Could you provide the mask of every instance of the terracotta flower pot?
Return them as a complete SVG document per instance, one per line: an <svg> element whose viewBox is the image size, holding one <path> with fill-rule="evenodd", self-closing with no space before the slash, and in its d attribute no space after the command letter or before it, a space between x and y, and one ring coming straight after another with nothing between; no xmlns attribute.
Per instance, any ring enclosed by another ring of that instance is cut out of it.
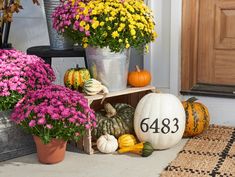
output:
<svg viewBox="0 0 235 177"><path fill-rule="evenodd" d="M54 139L49 143L48 144L44 144L38 136L33 136L36 145L37 153L37 154L39 162L46 164L52 164L57 163L63 160L64 159L67 142L62 140Z"/></svg>

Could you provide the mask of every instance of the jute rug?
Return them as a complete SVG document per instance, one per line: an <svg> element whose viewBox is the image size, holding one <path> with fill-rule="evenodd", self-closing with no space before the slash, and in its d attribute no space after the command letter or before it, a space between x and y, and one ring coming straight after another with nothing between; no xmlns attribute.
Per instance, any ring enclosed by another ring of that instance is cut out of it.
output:
<svg viewBox="0 0 235 177"><path fill-rule="evenodd" d="M235 177L235 128L228 127L216 126L212 125L206 132L199 136L189 139L182 151L181 150L176 159L171 162L169 166L167 166L160 176L163 177Z"/></svg>

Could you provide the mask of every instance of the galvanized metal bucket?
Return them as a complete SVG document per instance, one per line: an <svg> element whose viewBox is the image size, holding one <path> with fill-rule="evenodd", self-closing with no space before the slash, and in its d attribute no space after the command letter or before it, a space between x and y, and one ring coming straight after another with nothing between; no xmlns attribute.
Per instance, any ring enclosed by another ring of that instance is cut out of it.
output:
<svg viewBox="0 0 235 177"><path fill-rule="evenodd" d="M127 80L129 65L130 56L130 52L129 50L125 50L125 51L119 53L111 52L109 48L97 48L90 47L86 48L86 54L88 65L88 67L93 78L94 78L100 81L106 86L108 87L109 91L117 91L121 90L126 89L127 85Z"/></svg>
<svg viewBox="0 0 235 177"><path fill-rule="evenodd" d="M9 111L0 111L0 162L3 161L22 156L37 152L36 151L35 144L34 145L33 139L31 135L25 133L22 129L9 119L10 118L11 110L7 110Z"/></svg>
<svg viewBox="0 0 235 177"><path fill-rule="evenodd" d="M57 31L53 28L52 15L53 12L56 7L60 4L60 0L44 0L44 5L47 22L49 36L50 44L50 48L56 50L60 50L69 49L73 48L73 44L71 40L67 38L62 35L57 33Z"/></svg>

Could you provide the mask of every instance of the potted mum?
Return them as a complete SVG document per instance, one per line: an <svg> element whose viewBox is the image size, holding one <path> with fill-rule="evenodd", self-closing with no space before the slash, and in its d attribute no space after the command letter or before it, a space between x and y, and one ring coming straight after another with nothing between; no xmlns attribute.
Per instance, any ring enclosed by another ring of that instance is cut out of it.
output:
<svg viewBox="0 0 235 177"><path fill-rule="evenodd" d="M53 25L57 32L61 33L70 38L77 43L82 45L86 50L89 68L93 77L99 80L108 87L112 91L126 89L128 67L129 61L128 56L129 54L128 49L132 47L137 49L141 49L156 38L156 33L154 29L155 24L150 9L145 5L143 0L93 0L89 1L81 0L63 0L61 4L55 10L53 14Z"/></svg>
<svg viewBox="0 0 235 177"><path fill-rule="evenodd" d="M65 149L67 140L78 140L84 134L84 130L91 128L96 126L96 120L95 115L93 110L89 108L88 102L81 93L71 90L62 86L55 85L51 85L43 88L44 89L29 92L15 107L12 114L11 119L15 122L27 132L33 135L36 144L38 157L39 161L43 163L56 163L62 161L64 158Z"/></svg>
<svg viewBox="0 0 235 177"><path fill-rule="evenodd" d="M55 80L55 76L53 71L51 67L47 64L40 58L36 56L26 54L22 52L15 50L0 50L0 161L5 160L16 157L21 155L25 155L35 151L34 149L32 138L21 131L14 123L9 120L10 115L12 110L16 104L28 91L40 89L51 84Z"/></svg>

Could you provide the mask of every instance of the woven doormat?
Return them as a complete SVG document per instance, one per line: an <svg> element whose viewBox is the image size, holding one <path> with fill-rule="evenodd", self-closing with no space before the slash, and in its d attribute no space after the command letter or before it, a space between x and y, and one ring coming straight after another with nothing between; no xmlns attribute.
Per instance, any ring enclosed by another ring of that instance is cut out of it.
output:
<svg viewBox="0 0 235 177"><path fill-rule="evenodd" d="M212 125L206 132L199 136L189 139L182 151L181 150L176 159L172 161L160 175L162 177L235 177L235 128L228 127L216 126Z"/></svg>

